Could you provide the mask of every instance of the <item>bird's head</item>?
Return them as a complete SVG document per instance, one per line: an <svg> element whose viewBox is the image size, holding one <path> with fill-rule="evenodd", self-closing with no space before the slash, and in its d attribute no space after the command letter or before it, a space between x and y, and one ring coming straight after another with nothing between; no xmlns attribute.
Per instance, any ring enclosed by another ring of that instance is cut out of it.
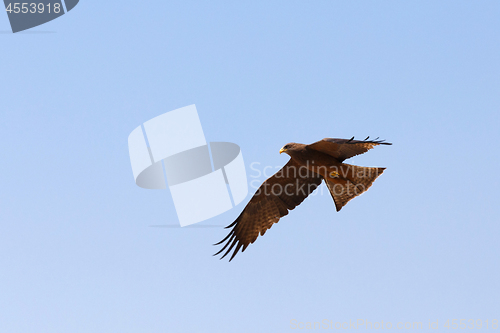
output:
<svg viewBox="0 0 500 333"><path fill-rule="evenodd" d="M295 152L300 148L301 148L302 145L295 143L288 143L281 148L279 152L281 155L281 153L285 153L291 156Z"/></svg>

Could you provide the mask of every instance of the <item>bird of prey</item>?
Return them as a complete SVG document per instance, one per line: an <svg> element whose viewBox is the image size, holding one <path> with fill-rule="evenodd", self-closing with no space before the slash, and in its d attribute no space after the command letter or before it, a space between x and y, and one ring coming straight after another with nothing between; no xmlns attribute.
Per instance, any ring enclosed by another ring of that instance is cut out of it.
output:
<svg viewBox="0 0 500 333"><path fill-rule="evenodd" d="M381 140L369 140L369 136L364 140L355 140L353 136L351 139L326 138L312 144L288 143L280 149L279 153L286 153L291 157L287 164L275 174L263 182L237 219L225 228L232 228L228 235L215 246L227 242L222 249L213 255L217 255L226 250L221 260L235 248L229 261L233 259L240 249L245 250L249 244L254 243L258 236L262 235L291 210L297 206L325 180L338 212L349 201L367 190L378 176L382 174L385 168L377 167L363 167L346 164L343 161L354 156L364 153L378 145L392 145Z"/></svg>

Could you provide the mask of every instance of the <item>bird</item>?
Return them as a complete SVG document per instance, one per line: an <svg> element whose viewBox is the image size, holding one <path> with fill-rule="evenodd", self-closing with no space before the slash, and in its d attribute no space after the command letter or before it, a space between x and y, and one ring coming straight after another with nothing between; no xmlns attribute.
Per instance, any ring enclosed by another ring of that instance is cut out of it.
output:
<svg viewBox="0 0 500 333"><path fill-rule="evenodd" d="M248 245L255 242L259 235L263 236L272 226L297 206L324 181L333 199L337 212L352 199L368 190L377 177L381 175L386 168L382 167L363 167L342 163L347 159L364 153L378 145L392 145L384 140L373 139L357 140L352 139L326 138L311 144L289 143L283 146L278 152L287 154L291 157L284 167L263 182L236 220L225 228L232 228L225 238L213 245L226 244L214 256L226 251L220 259L224 258L234 249L229 261L233 259L240 249L244 252Z"/></svg>

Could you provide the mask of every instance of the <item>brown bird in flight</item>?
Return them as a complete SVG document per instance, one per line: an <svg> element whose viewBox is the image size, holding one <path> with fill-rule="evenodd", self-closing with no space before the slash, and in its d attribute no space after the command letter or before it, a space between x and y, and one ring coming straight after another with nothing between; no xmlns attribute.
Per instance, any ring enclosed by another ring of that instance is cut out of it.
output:
<svg viewBox="0 0 500 333"><path fill-rule="evenodd" d="M368 190L377 177L382 174L385 168L356 166L343 163L343 161L354 156L364 153L378 145L392 145L381 140L367 140L358 140L327 138L308 145L296 143L289 143L282 147L279 152L288 154L291 158L285 166L263 183L235 221L225 228L233 228L224 239L215 245L226 243L222 249L213 255L217 255L227 249L225 253L220 259L224 258L236 246L229 262L233 259L241 248L243 253L248 245L255 242L258 236L262 235L291 210L297 206L325 180L338 212L350 200Z"/></svg>

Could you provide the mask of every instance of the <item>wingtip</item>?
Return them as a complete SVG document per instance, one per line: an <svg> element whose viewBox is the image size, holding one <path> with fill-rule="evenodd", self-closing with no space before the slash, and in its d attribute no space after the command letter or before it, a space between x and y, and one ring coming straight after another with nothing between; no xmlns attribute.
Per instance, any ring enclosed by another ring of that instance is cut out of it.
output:
<svg viewBox="0 0 500 333"><path fill-rule="evenodd" d="M223 228L226 229L233 227L238 221L238 220L237 218L234 222Z"/></svg>
<svg viewBox="0 0 500 333"><path fill-rule="evenodd" d="M392 145L392 143L386 142L384 141L386 140L379 140L379 137L378 137L374 139L369 141L369 142L378 144L383 145ZM366 142L368 138L369 138L368 136L367 139L365 139Z"/></svg>

